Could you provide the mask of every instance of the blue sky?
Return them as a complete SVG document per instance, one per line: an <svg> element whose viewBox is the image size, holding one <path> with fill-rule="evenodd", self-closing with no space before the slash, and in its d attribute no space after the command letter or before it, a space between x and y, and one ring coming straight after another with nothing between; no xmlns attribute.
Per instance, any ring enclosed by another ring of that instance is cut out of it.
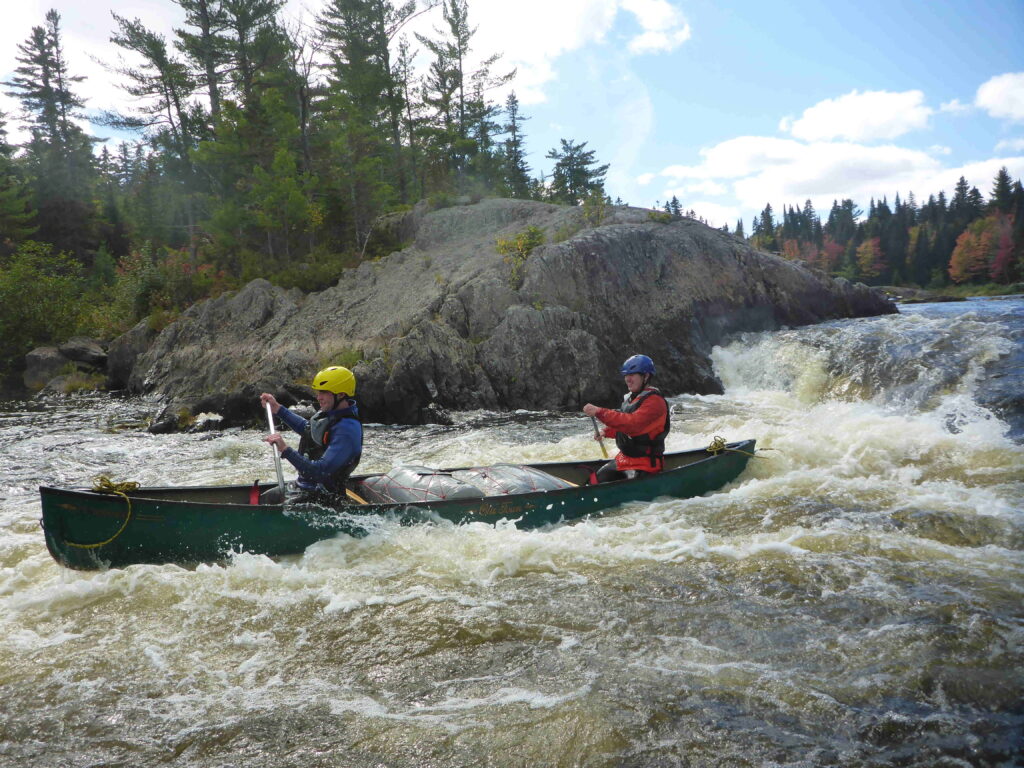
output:
<svg viewBox="0 0 1024 768"><path fill-rule="evenodd" d="M563 138L587 142L601 163L610 163L607 192L634 205L651 206L672 196L716 225L749 222L769 201L776 210L810 199L824 217L834 198L851 197L865 210L870 199L913 191L921 201L943 189L948 195L960 174L987 196L997 169L1005 164L1014 178L1024 178L1024 8L1022 0L832 3L715 2L703 0L469 0L470 20L477 26L476 49L481 56L503 51L505 66L519 70L514 84L524 114L530 163L536 175L550 172L551 162L543 156ZM110 8L168 33L181 14L171 0L136 0L114 3L101 0L24 0L7 9L0 35L0 73L13 70L15 49L51 6L61 12L71 70L89 77L79 88L94 111L123 105L123 94L95 59L112 60ZM288 19L312 21L324 0L288 0ZM417 19L417 31L427 32L441 21L438 13ZM16 114L14 102L0 95L0 109Z"/></svg>

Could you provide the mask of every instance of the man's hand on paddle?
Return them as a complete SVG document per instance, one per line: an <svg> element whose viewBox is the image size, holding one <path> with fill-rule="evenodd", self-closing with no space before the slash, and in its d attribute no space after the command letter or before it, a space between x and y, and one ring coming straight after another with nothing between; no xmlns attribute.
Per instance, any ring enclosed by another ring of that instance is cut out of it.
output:
<svg viewBox="0 0 1024 768"><path fill-rule="evenodd" d="M274 445L280 454L289 447L280 433L274 433L264 438L264 442Z"/></svg>
<svg viewBox="0 0 1024 768"><path fill-rule="evenodd" d="M272 413L276 415L281 406L278 402L273 394L267 393L262 393L260 396L261 405L265 407L269 403Z"/></svg>

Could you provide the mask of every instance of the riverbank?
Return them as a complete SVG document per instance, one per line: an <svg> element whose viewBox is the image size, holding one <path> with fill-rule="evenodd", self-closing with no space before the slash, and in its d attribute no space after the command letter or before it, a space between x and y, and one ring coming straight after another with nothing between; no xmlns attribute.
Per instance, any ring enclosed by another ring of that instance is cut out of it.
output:
<svg viewBox="0 0 1024 768"><path fill-rule="evenodd" d="M952 285L936 289L923 289L916 286L877 286L882 291L893 300L902 304L937 303L956 301L963 301L977 297L1003 297L1024 294L1024 283L1016 283L1008 285L993 284L977 285Z"/></svg>

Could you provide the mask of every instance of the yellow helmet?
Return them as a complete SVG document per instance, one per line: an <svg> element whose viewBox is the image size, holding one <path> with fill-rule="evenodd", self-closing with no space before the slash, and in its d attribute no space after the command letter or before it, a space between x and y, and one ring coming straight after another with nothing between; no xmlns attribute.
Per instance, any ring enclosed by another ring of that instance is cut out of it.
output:
<svg viewBox="0 0 1024 768"><path fill-rule="evenodd" d="M354 374L347 368L340 366L330 366L316 373L311 384L314 390L323 390L338 395L344 394L351 396L355 394L356 382Z"/></svg>

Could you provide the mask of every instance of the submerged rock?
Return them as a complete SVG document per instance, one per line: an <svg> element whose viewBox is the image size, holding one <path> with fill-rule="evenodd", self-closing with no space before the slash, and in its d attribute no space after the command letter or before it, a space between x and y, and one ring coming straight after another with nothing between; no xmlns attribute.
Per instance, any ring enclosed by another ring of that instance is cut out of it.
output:
<svg viewBox="0 0 1024 768"><path fill-rule="evenodd" d="M355 370L361 411L366 421L411 423L445 420L447 410L486 409L574 410L587 401L613 404L622 396L618 367L626 356L642 351L654 358L658 368L657 384L667 394L721 392L708 353L731 334L895 312L895 305L878 292L758 251L731 236L689 219L652 220L647 210L616 207L599 227L586 225L582 209L533 202L496 199L427 213L420 207L396 225L412 239L407 248L343 273L334 287L306 296L257 279L235 293L195 305L166 327L137 359L128 382L133 392L166 394L169 414L184 408L222 413L225 425L261 419L257 393L271 390L286 404L309 396L308 377L325 364L347 364ZM544 243L518 262L497 252L496 238L510 238L532 226L544 231Z"/></svg>

